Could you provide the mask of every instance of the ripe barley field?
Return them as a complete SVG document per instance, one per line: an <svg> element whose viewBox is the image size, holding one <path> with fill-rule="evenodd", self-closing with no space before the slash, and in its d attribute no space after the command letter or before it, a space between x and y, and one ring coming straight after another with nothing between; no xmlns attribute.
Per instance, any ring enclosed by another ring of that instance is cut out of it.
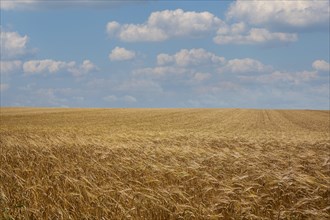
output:
<svg viewBox="0 0 330 220"><path fill-rule="evenodd" d="M29 108L1 108L0 145L0 219L330 219L330 150L329 111L293 110L208 109L73 109Z"/></svg>

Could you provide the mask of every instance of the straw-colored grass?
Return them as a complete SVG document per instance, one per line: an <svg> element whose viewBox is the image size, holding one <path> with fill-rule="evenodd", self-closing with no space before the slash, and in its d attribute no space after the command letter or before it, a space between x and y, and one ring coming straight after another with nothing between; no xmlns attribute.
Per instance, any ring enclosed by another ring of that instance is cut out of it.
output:
<svg viewBox="0 0 330 220"><path fill-rule="evenodd" d="M330 156L329 111L216 109L59 109L1 108L0 145L0 219L256 219L330 219L329 191L330 177Z"/></svg>

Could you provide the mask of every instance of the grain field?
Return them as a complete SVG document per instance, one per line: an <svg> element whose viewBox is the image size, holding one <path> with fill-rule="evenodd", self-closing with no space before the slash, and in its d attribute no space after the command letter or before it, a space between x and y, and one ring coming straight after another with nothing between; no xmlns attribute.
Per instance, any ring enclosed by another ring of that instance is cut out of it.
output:
<svg viewBox="0 0 330 220"><path fill-rule="evenodd" d="M330 219L330 156L329 111L295 110L208 109L67 109L45 108L1 108L0 145L0 219Z"/></svg>

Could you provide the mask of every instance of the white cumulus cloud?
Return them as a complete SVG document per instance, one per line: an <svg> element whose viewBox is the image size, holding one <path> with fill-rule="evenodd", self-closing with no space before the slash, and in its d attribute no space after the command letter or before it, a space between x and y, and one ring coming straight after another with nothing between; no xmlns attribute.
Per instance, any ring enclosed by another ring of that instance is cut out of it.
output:
<svg viewBox="0 0 330 220"><path fill-rule="evenodd" d="M156 79L168 79L170 75L172 77L178 76L182 76L191 72L191 71L186 68L182 67L172 66L157 66L155 67L150 67L138 69L134 70L133 73L134 76L145 76L150 77Z"/></svg>
<svg viewBox="0 0 330 220"><path fill-rule="evenodd" d="M224 73L228 72L233 73L254 73L254 72L258 73L267 72L271 71L272 67L264 64L261 62L257 60L249 58L245 58L243 59L234 59L230 60L223 66L219 68L220 73Z"/></svg>
<svg viewBox="0 0 330 220"><path fill-rule="evenodd" d="M194 82L201 82L207 80L211 78L211 74L209 73L198 72L194 74L191 81Z"/></svg>
<svg viewBox="0 0 330 220"><path fill-rule="evenodd" d="M113 22L108 22L106 28L107 33L110 35L118 31L119 30L121 25L117 22L115 21L111 21Z"/></svg>
<svg viewBox="0 0 330 220"><path fill-rule="evenodd" d="M137 77L150 78L153 80L159 80L163 82L171 82L169 81L184 82L188 85L194 85L209 80L212 76L211 72L216 72L217 68L222 66L226 63L225 58L217 55L202 48L193 48L191 49L182 49L173 54L168 54L164 53L158 54L157 59L157 64L153 67L149 67L133 70L133 76Z"/></svg>
<svg viewBox="0 0 330 220"><path fill-rule="evenodd" d="M23 55L27 53L27 43L29 39L27 35L21 36L19 33L15 32L8 32L0 30L1 53L2 58L3 57L8 57L10 58L19 56Z"/></svg>
<svg viewBox="0 0 330 220"><path fill-rule="evenodd" d="M220 28L217 33L217 34L213 39L215 43L220 44L261 44L283 42L293 42L298 40L297 34L293 33L271 32L269 30L262 28L251 28L249 31L245 32L245 26L237 25L234 24L233 26L225 28Z"/></svg>
<svg viewBox="0 0 330 220"><path fill-rule="evenodd" d="M84 75L90 72L95 71L99 68L95 65L89 60L84 60L82 64L77 66L76 62L72 61L68 62L63 61L59 61L48 59L44 59L46 60L32 60L28 61L23 64L23 69L24 73L28 75L35 74L40 74L55 73L60 71L64 71L69 72L76 77Z"/></svg>
<svg viewBox="0 0 330 220"><path fill-rule="evenodd" d="M188 11L186 12L181 9L177 9L175 10L170 10L158 11L151 13L147 21L141 24L125 24L121 25L117 22L113 21L107 24L107 32L110 37L115 36L124 41L134 42L135 41L163 41L173 37L196 37L207 33L218 28L223 23L220 19L209 12L202 12Z"/></svg>
<svg viewBox="0 0 330 220"><path fill-rule="evenodd" d="M89 60L84 60L80 67L81 67L81 69L85 72L89 72L98 68Z"/></svg>
<svg viewBox="0 0 330 220"><path fill-rule="evenodd" d="M287 28L305 29L319 27L326 27L328 26L330 10L329 7L329 1L315 0L307 0L309 1L301 0L289 1L285 0L267 1L251 0L247 1L243 0L238 0L233 2L227 12L227 18L236 20L245 21L253 25L265 25L269 27Z"/></svg>
<svg viewBox="0 0 330 220"><path fill-rule="evenodd" d="M74 67L69 66L68 71L68 72L72 73L73 76L78 77L85 75L91 72L98 71L99 69L96 65L89 60L84 60L82 64L78 66L72 66Z"/></svg>
<svg viewBox="0 0 330 220"><path fill-rule="evenodd" d="M133 76L138 77L146 77L155 80L167 81L188 82L189 85L208 81L216 73L229 74L233 73L238 74L263 74L272 72L274 67L262 63L261 61L250 58L225 60L225 58L217 55L202 48L194 48L192 49L182 49L173 54L168 54L162 53L157 55L157 64L153 67L142 68L133 70Z"/></svg>
<svg viewBox="0 0 330 220"><path fill-rule="evenodd" d="M24 72L28 74L43 73L54 73L59 71L62 69L71 68L75 66L75 62L69 62L69 63L62 61L57 61L49 59L44 59L46 60L32 60L28 61L23 64L23 68Z"/></svg>
<svg viewBox="0 0 330 220"><path fill-rule="evenodd" d="M329 72L330 68L330 64L324 60L317 60L313 62L312 66L315 70Z"/></svg>
<svg viewBox="0 0 330 220"><path fill-rule="evenodd" d="M173 55L165 54L159 54L157 57L157 64L160 65L164 65L174 63L179 66L194 66L212 64L220 64L224 62L226 58L218 56L213 53L209 52L204 49L200 48L194 48L189 50L187 49L183 49Z"/></svg>
<svg viewBox="0 0 330 220"><path fill-rule="evenodd" d="M111 52L109 55L109 59L112 61L125 61L130 60L135 58L136 54L134 51L128 50L124 48L119 47L115 47Z"/></svg>

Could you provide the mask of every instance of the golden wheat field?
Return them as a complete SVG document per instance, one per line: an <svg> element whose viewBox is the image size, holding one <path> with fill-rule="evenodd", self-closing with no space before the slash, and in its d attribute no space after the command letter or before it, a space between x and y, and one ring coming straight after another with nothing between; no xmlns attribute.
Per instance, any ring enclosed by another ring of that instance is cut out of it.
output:
<svg viewBox="0 0 330 220"><path fill-rule="evenodd" d="M330 219L330 156L329 111L293 110L204 109L97 109L1 108L0 151L0 219Z"/></svg>

